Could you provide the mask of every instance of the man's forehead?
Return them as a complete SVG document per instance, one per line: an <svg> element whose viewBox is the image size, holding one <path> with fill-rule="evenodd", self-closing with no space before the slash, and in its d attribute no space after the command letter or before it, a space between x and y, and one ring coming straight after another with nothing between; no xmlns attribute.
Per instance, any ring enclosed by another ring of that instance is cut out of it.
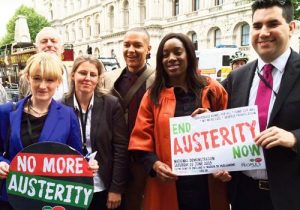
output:
<svg viewBox="0 0 300 210"><path fill-rule="evenodd" d="M261 20L262 19L272 18L275 19L279 19L283 18L283 9L277 6L273 6L273 7L257 9L253 14L252 18L254 22L257 19Z"/></svg>
<svg viewBox="0 0 300 210"><path fill-rule="evenodd" d="M49 30L47 31L43 31L39 36L39 40L37 41L46 40L50 40L48 39L52 40L55 40L60 41L60 37L59 34L58 34L53 31Z"/></svg>
<svg viewBox="0 0 300 210"><path fill-rule="evenodd" d="M143 41L148 42L148 38L147 34L143 33L145 32L137 31L130 31L126 33L124 37L124 41L130 39L134 39L139 40L143 39Z"/></svg>

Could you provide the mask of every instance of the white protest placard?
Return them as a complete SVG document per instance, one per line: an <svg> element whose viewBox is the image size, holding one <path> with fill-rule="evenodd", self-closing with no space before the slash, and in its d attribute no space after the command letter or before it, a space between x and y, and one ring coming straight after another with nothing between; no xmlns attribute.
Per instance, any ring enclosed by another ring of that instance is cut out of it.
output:
<svg viewBox="0 0 300 210"><path fill-rule="evenodd" d="M257 106L250 106L246 107L236 108L222 111L204 113L191 118L191 116L170 118L171 145L172 169L175 174L179 175L188 175L207 174L223 170L232 171L236 171L260 169L265 169L265 163L262 148L256 145L253 139L259 132L259 126Z"/></svg>

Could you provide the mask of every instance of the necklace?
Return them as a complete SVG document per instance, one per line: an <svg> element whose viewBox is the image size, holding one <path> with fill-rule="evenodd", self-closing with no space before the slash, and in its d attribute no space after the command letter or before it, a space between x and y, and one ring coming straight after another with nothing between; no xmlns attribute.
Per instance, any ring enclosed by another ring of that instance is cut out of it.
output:
<svg viewBox="0 0 300 210"><path fill-rule="evenodd" d="M38 117L40 117L47 114L48 113L48 109L46 112L41 112L35 109L32 105L32 101L30 100L28 100L28 102L27 106L28 112L32 111L34 113L38 115Z"/></svg>

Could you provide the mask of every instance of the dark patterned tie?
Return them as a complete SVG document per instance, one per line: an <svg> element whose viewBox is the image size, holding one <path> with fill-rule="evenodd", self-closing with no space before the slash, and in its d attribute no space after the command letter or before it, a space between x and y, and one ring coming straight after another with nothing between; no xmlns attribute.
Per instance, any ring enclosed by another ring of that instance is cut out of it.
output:
<svg viewBox="0 0 300 210"><path fill-rule="evenodd" d="M259 84L256 98L255 103L258 107L259 122L260 126L260 131L262 131L266 129L268 116L269 106L272 93L273 84L273 80L272 73L273 65L271 64L266 64L263 68L263 78L260 80Z"/></svg>
<svg viewBox="0 0 300 210"><path fill-rule="evenodd" d="M137 109L138 104L137 93L135 93L132 98L129 104L128 105L128 124L129 132L130 134L134 126L137 113L138 107ZM133 86L136 81L138 78L139 77L135 74L132 74L130 80L130 82L131 86L129 87Z"/></svg>

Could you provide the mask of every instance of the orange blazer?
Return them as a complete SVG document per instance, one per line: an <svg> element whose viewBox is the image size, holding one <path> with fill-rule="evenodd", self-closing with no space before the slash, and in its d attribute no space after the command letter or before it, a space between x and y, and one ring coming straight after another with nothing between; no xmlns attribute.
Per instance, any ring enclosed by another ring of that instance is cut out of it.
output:
<svg viewBox="0 0 300 210"><path fill-rule="evenodd" d="M171 152L170 137L169 118L174 117L176 102L173 88L166 88L161 91L158 107L150 99L149 91L146 92L141 102L136 121L135 126L130 137L129 150L140 150L155 153L159 160L167 164L171 167ZM175 182L167 183L162 183L158 178L149 176L147 180L144 197L143 210L166 210L170 209L174 210L178 210L176 186ZM227 106L227 94L223 87L216 81L210 78L207 78L207 86L203 89L201 99L202 107L214 110L224 110ZM229 209L226 190L224 184L210 177L209 180L209 188L211 208L213 210L225 210ZM209 98L208 93L209 89L212 92L214 97Z"/></svg>

